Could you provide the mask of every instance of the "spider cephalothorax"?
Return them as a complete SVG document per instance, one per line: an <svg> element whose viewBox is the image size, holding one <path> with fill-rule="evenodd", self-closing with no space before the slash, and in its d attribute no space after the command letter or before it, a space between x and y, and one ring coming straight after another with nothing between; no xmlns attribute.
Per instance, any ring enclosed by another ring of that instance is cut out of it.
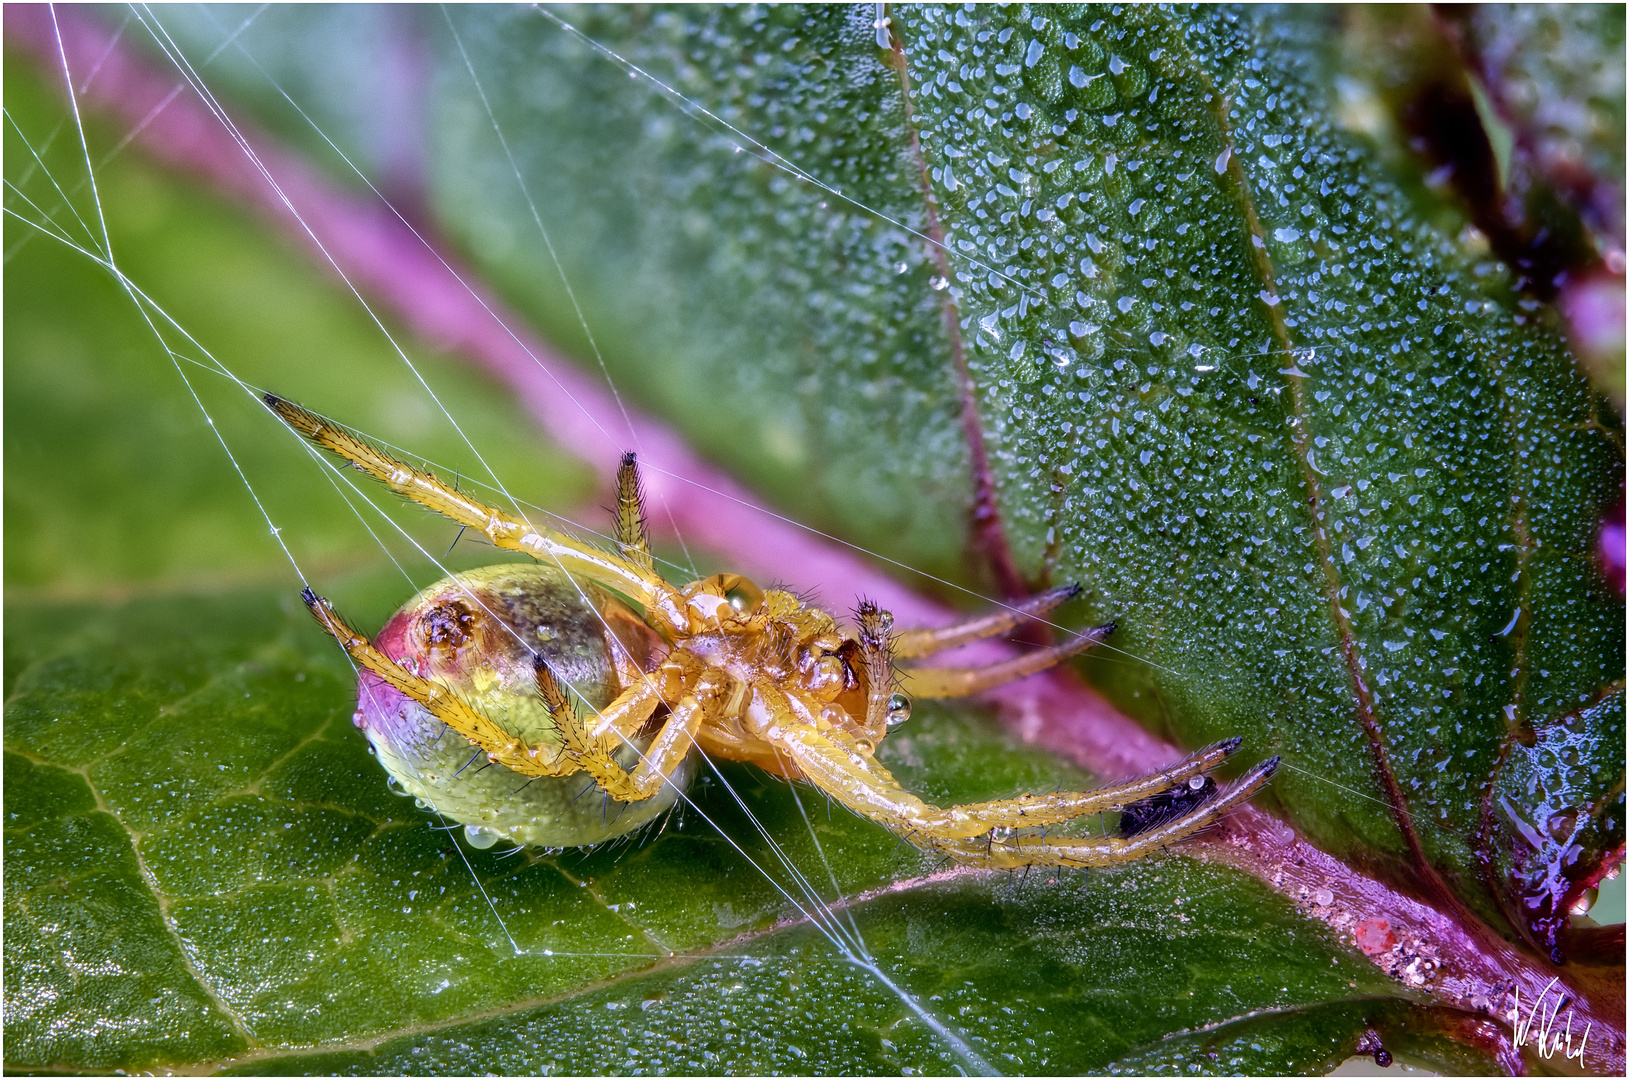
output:
<svg viewBox="0 0 1629 1080"><path fill-rule="evenodd" d="M1205 774L1238 748L1237 738L1215 744L1150 777L1089 792L1058 792L940 808L907 793L873 756L878 742L909 714L909 697L962 697L1044 669L1099 642L1113 627L1100 627L1064 644L982 667L921 667L912 661L1009 630L1074 596L1076 589L1054 589L1011 608L943 628L895 631L889 613L862 602L848 632L830 614L781 589L764 590L737 574L719 574L679 587L656 574L646 539L636 465L628 454L620 470L616 554L478 502L298 406L268 395L271 409L295 429L416 501L484 534L495 546L532 555L537 565L507 564L453 576L420 593L370 642L307 589L305 603L362 669L357 719L388 769L409 791L488 837L547 846L586 845L629 831L668 808L690 780L697 750L810 782L834 799L920 846L976 866L1105 865L1136 858L1203 828L1262 787L1278 765L1273 757L1222 792ZM1119 836L1045 836L1024 830L1127 809ZM596 786L604 799L580 798Z"/></svg>

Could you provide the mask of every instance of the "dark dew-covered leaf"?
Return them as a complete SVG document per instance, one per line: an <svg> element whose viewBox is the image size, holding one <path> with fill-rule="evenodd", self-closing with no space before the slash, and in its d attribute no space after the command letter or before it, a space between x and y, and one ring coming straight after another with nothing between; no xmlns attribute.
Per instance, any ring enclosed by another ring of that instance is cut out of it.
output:
<svg viewBox="0 0 1629 1080"><path fill-rule="evenodd" d="M7 806L27 808L7 820L9 1059L15 1067L208 1064L236 1056L246 1071L437 1072L952 1071L979 1057L1000 1070L1072 1072L1098 1069L1177 1030L1391 994L1391 981L1284 900L1238 872L1174 856L1103 874L936 875L929 859L869 824L742 766L697 785L694 807L656 832L601 852L552 855L459 851L434 817L393 796L348 722L350 670L308 618L271 592L93 607L8 610L8 626L42 651L19 664L8 710ZM1036 750L1019 750L977 718L923 708L911 735L886 746L888 763L926 795L948 801L1089 781ZM884 892L847 910L884 974L933 1018L931 1022L815 932L758 868L776 864L753 819L807 872L829 865L843 896ZM190 690L146 695L86 680L104 664L150 671ZM76 758L60 741L124 715L130 725L116 744ZM1364 1021L1348 1009L1313 1025L1327 1047L1351 1046ZM1294 1038L1260 1061L1306 1065ZM389 595L390 577L352 585L356 596ZM283 1059L278 1052L326 1045L330 1050Z"/></svg>
<svg viewBox="0 0 1629 1080"><path fill-rule="evenodd" d="M1494 790L1514 754L1606 695L1605 724L1622 726L1608 687L1622 675L1622 607L1593 568L1594 530L1622 468L1621 428L1573 367L1550 312L1514 294L1506 270L1420 214L1368 144L1342 128L1321 64L1325 23L1259 9L926 9L898 11L886 50L868 21L841 10L462 12L439 34L444 62L436 128L438 207L512 292L567 339L576 320L531 220L536 204L608 364L634 391L799 509L891 554L941 560L869 510L879 499L916 522L960 517L977 491L958 394L971 393L1005 539L1029 582L1084 583L1096 618L1118 620L1117 648L1089 665L1126 707L1191 744L1242 733L1252 754L1287 756L1271 796L1326 850L1390 864L1551 951L1551 935L1527 909L1520 875L1488 872L1489 857L1520 843ZM1610 754L1585 761L1574 800L1607 821L1622 762ZM1616 824L1553 870L1580 881L1616 846ZM1530 812L1540 786L1570 784L1552 768L1513 809ZM509 136L521 184L485 113ZM953 461L948 487L920 480ZM631 64L686 98L629 76ZM942 234L942 250L904 230Z"/></svg>
<svg viewBox="0 0 1629 1080"><path fill-rule="evenodd" d="M128 832L103 809L82 773L37 763L8 750L5 762L5 957L4 994L9 1063L69 1064L82 1069L143 1068L171 1062L213 1059L239 1052L245 1045L243 1034L190 967L186 951L164 920L160 902L145 882Z"/></svg>

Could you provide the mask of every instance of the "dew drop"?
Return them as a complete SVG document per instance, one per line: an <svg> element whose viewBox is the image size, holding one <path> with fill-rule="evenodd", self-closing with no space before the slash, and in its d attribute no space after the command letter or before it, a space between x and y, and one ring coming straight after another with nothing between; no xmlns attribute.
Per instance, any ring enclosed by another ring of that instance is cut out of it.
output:
<svg viewBox="0 0 1629 1080"><path fill-rule="evenodd" d="M477 849L484 850L490 848L503 838L501 834L484 826L472 825L466 825L464 830L466 842L471 846Z"/></svg>

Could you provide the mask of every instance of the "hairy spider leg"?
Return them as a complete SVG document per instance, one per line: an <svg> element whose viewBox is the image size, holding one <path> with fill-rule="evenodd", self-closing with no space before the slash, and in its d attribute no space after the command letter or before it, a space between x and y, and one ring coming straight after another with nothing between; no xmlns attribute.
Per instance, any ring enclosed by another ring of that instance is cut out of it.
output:
<svg viewBox="0 0 1629 1080"><path fill-rule="evenodd" d="M1080 633L1065 645L1035 650L1007 660L980 667L909 667L899 671L901 689L910 696L930 699L964 697L981 692L1047 669L1103 641L1115 629L1111 623Z"/></svg>
<svg viewBox="0 0 1629 1080"><path fill-rule="evenodd" d="M852 810L916 842L976 838L998 828L1024 828L1058 823L1125 804L1170 788L1221 763L1240 746L1238 738L1215 743L1172 766L1138 780L1088 792L1059 792L943 807L933 805L908 792L855 738L838 728L822 728L801 719L799 713L817 712L811 702L794 703L787 692L759 683L754 689L776 719L763 736L802 772L805 778Z"/></svg>
<svg viewBox="0 0 1629 1080"><path fill-rule="evenodd" d="M727 675L704 670L697 675L693 670L685 673L673 672L681 678L688 673L687 686L635 769L630 772L608 755L584 755L581 760L582 767L611 798L624 802L643 801L656 795L693 749L697 732L722 702L729 683ZM536 670L540 694L560 730L584 731L574 709L548 667L540 664Z"/></svg>
<svg viewBox="0 0 1629 1080"><path fill-rule="evenodd" d="M1043 615L1078 595L1081 590L1077 584L1048 590L1028 599L990 613L941 627L909 629L893 633L893 655L897 658L906 659L934 654L1002 633Z"/></svg>
<svg viewBox="0 0 1629 1080"><path fill-rule="evenodd" d="M618 545L622 556L630 562L648 572L654 572L654 565L649 547L647 523L643 502L643 493L635 452L626 452L623 457L618 471L616 524Z"/></svg>
<svg viewBox="0 0 1629 1080"><path fill-rule="evenodd" d="M867 712L864 723L865 730L880 739L889 729L895 675L892 659L895 639L891 632L893 615L869 601L861 601L856 612L859 633L858 642L867 679Z"/></svg>
<svg viewBox="0 0 1629 1080"><path fill-rule="evenodd" d="M481 530L496 547L525 553L540 561L555 562L564 571L625 592L646 610L648 622L671 637L689 633L690 620L684 595L649 568L584 543L556 530L540 527L458 492L426 471L414 468L374 447L350 431L284 399L266 393L263 400L280 419L318 445L342 457L405 496L465 526Z"/></svg>
<svg viewBox="0 0 1629 1080"><path fill-rule="evenodd" d="M909 837L916 842L964 864L993 869L1013 869L1030 866L1105 867L1144 857L1203 829L1249 799L1267 783L1281 762L1277 755L1256 766L1220 796L1187 814L1133 837L1075 838L1028 836L965 838Z"/></svg>
<svg viewBox="0 0 1629 1080"><path fill-rule="evenodd" d="M499 761L501 757L518 757L518 761L502 760L502 764L534 776L562 776L577 771L577 766L563 755L527 747L500 726L464 701L449 688L409 671L378 649L368 638L354 630L335 612L327 599L317 596L308 588L301 593L305 604L322 626L345 650L358 665L427 709L438 719L483 750L491 761Z"/></svg>

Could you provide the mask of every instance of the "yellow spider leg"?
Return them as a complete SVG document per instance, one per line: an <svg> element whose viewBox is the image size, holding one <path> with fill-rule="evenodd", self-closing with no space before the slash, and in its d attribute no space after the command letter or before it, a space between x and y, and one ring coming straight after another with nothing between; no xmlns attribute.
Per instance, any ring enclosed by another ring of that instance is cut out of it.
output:
<svg viewBox="0 0 1629 1080"><path fill-rule="evenodd" d="M465 702L448 688L410 672L380 651L364 636L356 632L336 614L327 600L307 589L301 594L307 606L326 631L338 641L356 663L423 706L437 718L487 753L490 760L528 776L559 776L578 771L573 763L550 748L529 746Z"/></svg>
<svg viewBox="0 0 1629 1080"><path fill-rule="evenodd" d="M942 627L899 631L892 634L893 656L900 658L910 658L930 655L1002 633L1042 615L1079 594L1080 586L1067 586L1049 590L1021 602L991 613Z"/></svg>
<svg viewBox="0 0 1629 1080"><path fill-rule="evenodd" d="M596 753L610 754L641 729L662 702L659 692L648 680L642 680L624 689L618 697L598 713L595 725L591 728L585 726L552 672L545 664L539 661L534 670L540 697L548 708L562 739L565 753L579 756Z"/></svg>
<svg viewBox="0 0 1629 1080"><path fill-rule="evenodd" d="M953 808L982 822L986 828L1022 828L1056 824L1098 812L1116 810L1129 803L1170 790L1222 764L1237 748L1241 741L1237 737L1215 743L1164 769L1132 781L1083 792L1064 791L960 805Z"/></svg>
<svg viewBox="0 0 1629 1080"><path fill-rule="evenodd" d="M546 666L538 670L539 689L562 731L571 729L588 737L579 751L571 744L566 748L577 766L589 774L610 797L622 802L644 801L656 795L693 748L696 733L716 705L725 684L703 673L692 691L686 692L645 752L638 767L631 773L612 757L611 737L595 738L583 731L569 702Z"/></svg>
<svg viewBox="0 0 1629 1080"><path fill-rule="evenodd" d="M861 601L858 612L859 642L867 680L867 713L864 723L865 730L880 738L890 727L890 707L893 696L894 670L892 662L894 639L891 633L892 615L868 601Z"/></svg>
<svg viewBox="0 0 1629 1080"><path fill-rule="evenodd" d="M536 526L456 491L432 475L399 461L337 425L286 400L267 393L263 400L283 421L321 447L339 455L403 495L465 526L482 531L496 547L522 552L544 562L556 562L564 571L622 590L644 607L652 623L672 636L690 632L684 596L650 569L583 543L555 530Z"/></svg>
<svg viewBox="0 0 1629 1080"><path fill-rule="evenodd" d="M590 738L608 740L611 747L619 746L642 728L663 700L653 676L644 676L629 686L613 701L598 711L587 733ZM541 685L544 669L539 668L539 680Z"/></svg>
<svg viewBox="0 0 1629 1080"><path fill-rule="evenodd" d="M1280 760L1276 757L1263 761L1220 796L1187 814L1133 837L1057 838L1038 836L1017 836L968 839L905 835L922 846L938 851L961 863L993 869L1012 869L1033 865L1083 867L1099 867L1115 865L1149 855L1212 824L1260 790L1277 769Z"/></svg>
<svg viewBox="0 0 1629 1080"><path fill-rule="evenodd" d="M1074 640L1060 646L1032 651L1009 660L981 667L908 668L901 670L901 689L910 696L924 698L951 698L971 695L1044 670L1104 640L1115 627L1112 623L1079 634Z"/></svg>
<svg viewBox="0 0 1629 1080"><path fill-rule="evenodd" d="M623 457L618 473L617 535L619 548L624 558L646 572L653 572L653 562L649 547L648 536L636 455L629 451Z"/></svg>
<svg viewBox="0 0 1629 1080"><path fill-rule="evenodd" d="M1171 778L1197 774L1201 762L1219 763L1232 750L1228 743L1216 744L1162 774L1102 792L1072 793L944 807L933 805L905 790L853 737L837 728L821 729L800 719L784 693L760 684L755 690L776 718L763 737L781 754L794 763L811 783L855 812L912 839L922 838L963 839L980 836L994 828L1013 828L1054 823L1123 804L1138 797L1166 790L1181 781Z"/></svg>
<svg viewBox="0 0 1629 1080"><path fill-rule="evenodd" d="M1258 766L1220 797L1186 815L1133 837L1084 840L1018 837L1000 841L981 839L993 829L1030 827L1067 820L1163 791L1221 762L1239 746L1237 738L1213 744L1172 767L1137 781L1094 792L1064 793L1027 800L1002 800L940 808L908 792L847 733L799 722L789 703L760 685L758 694L778 720L765 736L818 788L856 812L912 841L963 861L992 865L1104 865L1133 858L1205 827L1258 791L1277 768L1277 757ZM1000 849L1009 863L990 862L991 852Z"/></svg>

